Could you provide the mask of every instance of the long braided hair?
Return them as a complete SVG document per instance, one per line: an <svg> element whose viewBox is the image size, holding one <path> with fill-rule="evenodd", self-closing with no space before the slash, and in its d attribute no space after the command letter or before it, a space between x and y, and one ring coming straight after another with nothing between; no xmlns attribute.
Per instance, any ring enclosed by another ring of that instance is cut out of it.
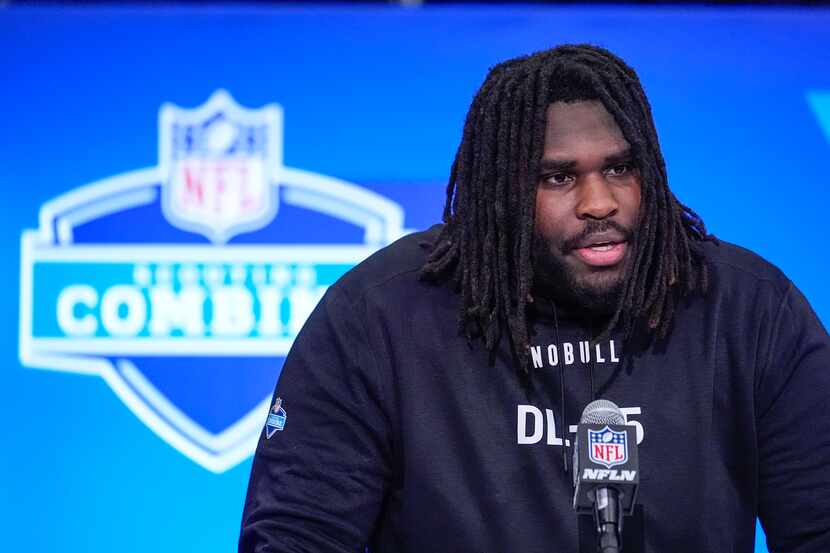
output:
<svg viewBox="0 0 830 553"><path fill-rule="evenodd" d="M557 101L599 100L612 115L627 141L640 174L642 191L636 247L616 308L604 332L621 326L627 338L641 322L650 336L666 337L679 298L697 289L705 291L708 285L708 267L691 242L712 239L699 215L679 202L668 187L666 170L647 98L635 72L619 58L603 48L590 45L565 45L507 61L492 68L473 100L465 121L462 140L451 168L443 217L444 224L420 273L427 280L452 283L461 294L459 326L469 340L480 336L493 357L505 330L517 365L527 372L529 339L527 312L533 281L533 246L537 177L543 149L547 107Z"/></svg>

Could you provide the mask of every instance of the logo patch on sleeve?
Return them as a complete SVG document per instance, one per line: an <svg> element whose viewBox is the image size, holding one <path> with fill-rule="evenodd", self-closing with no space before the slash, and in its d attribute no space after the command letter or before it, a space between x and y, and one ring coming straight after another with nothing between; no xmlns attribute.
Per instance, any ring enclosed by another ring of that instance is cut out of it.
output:
<svg viewBox="0 0 830 553"><path fill-rule="evenodd" d="M272 406L266 421L266 439L270 439L276 432L284 430L287 415L285 410L282 407L282 398L277 397Z"/></svg>

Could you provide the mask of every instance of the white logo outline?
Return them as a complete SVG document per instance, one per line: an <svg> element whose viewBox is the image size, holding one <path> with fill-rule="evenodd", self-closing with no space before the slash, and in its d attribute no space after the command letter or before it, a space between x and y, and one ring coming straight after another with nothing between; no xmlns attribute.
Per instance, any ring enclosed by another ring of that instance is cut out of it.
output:
<svg viewBox="0 0 830 553"><path fill-rule="evenodd" d="M183 262L258 258L297 262L321 261L356 263L410 231L403 228L403 210L398 204L378 194L341 179L280 165L272 177L273 186L281 186L284 203L324 213L364 228L364 243L351 245L324 244L308 246L124 244L74 244L73 228L89 221L127 209L156 202L166 170L162 165L127 172L77 187L43 204L39 214L39 229L24 230L21 236L19 354L21 365L32 368L100 376L137 418L175 449L209 471L222 474L253 454L271 399L271 389L252 410L222 432L212 434L182 412L148 381L127 357L113 363L101 355L145 351L145 344L95 338L82 341L71 338L47 339L33 337L33 267L36 262L109 261L147 259ZM287 353L292 339L260 340L254 348L250 340L215 340L210 353L278 357ZM204 354L208 339L198 339L189 343L181 341L158 348L157 355L181 355L198 352ZM227 102L233 99L221 89L212 96Z"/></svg>

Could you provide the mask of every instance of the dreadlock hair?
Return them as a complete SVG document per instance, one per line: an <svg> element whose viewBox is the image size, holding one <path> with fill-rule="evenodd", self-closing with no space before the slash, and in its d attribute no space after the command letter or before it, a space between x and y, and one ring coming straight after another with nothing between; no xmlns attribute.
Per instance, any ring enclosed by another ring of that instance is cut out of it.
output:
<svg viewBox="0 0 830 553"><path fill-rule="evenodd" d="M532 242L534 235L536 190L549 104L559 101L599 100L613 117L628 142L641 179L641 199L638 230L627 275L617 305L603 334L621 325L627 339L641 322L649 336L667 336L678 300L696 289L705 291L708 285L708 269L699 252L691 247L693 241L713 240L699 215L679 202L668 187L666 170L648 101L635 71L608 50L590 45L563 45L556 48L507 61L492 68L472 102L464 124L462 140L453 163L447 189L442 228L421 271L422 278L436 282L451 282L461 294L459 329L470 340L481 336L492 361L503 332L507 331L515 363L526 373L529 359L529 327L526 313L533 282Z"/></svg>

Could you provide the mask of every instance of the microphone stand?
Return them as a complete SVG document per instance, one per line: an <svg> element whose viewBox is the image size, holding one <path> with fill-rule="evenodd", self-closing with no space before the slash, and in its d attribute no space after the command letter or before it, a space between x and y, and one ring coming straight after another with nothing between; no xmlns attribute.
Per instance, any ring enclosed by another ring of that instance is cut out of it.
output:
<svg viewBox="0 0 830 553"><path fill-rule="evenodd" d="M594 516L598 538L598 553L621 553L622 549L621 537L622 533L623 513L619 492L612 488L600 488L595 491Z"/></svg>

